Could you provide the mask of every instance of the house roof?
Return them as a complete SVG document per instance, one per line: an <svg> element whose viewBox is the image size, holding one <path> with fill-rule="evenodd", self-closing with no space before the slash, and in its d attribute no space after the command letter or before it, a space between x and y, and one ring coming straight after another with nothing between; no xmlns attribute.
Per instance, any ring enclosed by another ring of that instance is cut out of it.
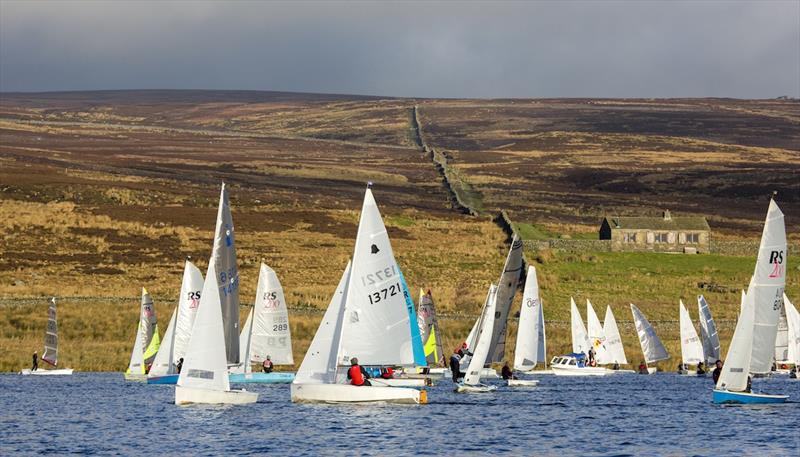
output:
<svg viewBox="0 0 800 457"><path fill-rule="evenodd" d="M703 230L708 231L710 228L705 217L698 216L682 217L677 217L673 216L669 220L662 217L605 217L612 230L617 229L638 229L661 230Z"/></svg>

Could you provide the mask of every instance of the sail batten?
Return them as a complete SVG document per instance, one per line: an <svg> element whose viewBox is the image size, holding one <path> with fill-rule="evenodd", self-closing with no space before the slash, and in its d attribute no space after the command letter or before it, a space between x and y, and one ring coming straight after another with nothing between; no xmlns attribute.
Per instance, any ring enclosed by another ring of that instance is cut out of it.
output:
<svg viewBox="0 0 800 457"><path fill-rule="evenodd" d="M56 301L55 297L52 297L49 303L48 310L48 320L45 335L45 349L41 359L55 367L58 363L58 336L56 310Z"/></svg>

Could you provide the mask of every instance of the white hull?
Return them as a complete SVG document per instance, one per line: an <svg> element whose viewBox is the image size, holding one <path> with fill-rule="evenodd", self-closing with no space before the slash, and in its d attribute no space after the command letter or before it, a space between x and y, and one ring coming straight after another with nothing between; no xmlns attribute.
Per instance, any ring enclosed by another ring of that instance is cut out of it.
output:
<svg viewBox="0 0 800 457"><path fill-rule="evenodd" d="M613 372L611 373L622 374L634 374L638 373L634 370L621 369L619 370L609 370Z"/></svg>
<svg viewBox="0 0 800 457"><path fill-rule="evenodd" d="M506 381L508 382L508 387L533 387L539 385L539 380L519 379L510 379Z"/></svg>
<svg viewBox="0 0 800 457"><path fill-rule="evenodd" d="M483 368L480 374L480 379L483 380L499 379L500 377L494 369L490 368ZM452 379L452 370L446 369L443 373L442 377L445 379ZM462 370L463 372L467 370Z"/></svg>
<svg viewBox="0 0 800 457"><path fill-rule="evenodd" d="M554 365L552 367L553 374L560 376L605 376L613 373L612 371L605 368L597 367L579 367L572 365L568 366Z"/></svg>
<svg viewBox="0 0 800 457"><path fill-rule="evenodd" d="M244 404L255 403L258 398L258 393L242 390L220 391L192 388L180 386L176 386L175 395L175 405L202 404Z"/></svg>
<svg viewBox="0 0 800 457"><path fill-rule="evenodd" d="M473 385L459 384L456 389L456 393L484 393L493 391L497 390L497 387L493 385L483 385L485 384Z"/></svg>
<svg viewBox="0 0 800 457"><path fill-rule="evenodd" d="M36 371L32 371L29 369L24 369L19 373L22 375L50 376L59 375L73 375L73 369L55 369L51 370L41 369L37 369Z"/></svg>
<svg viewBox="0 0 800 457"><path fill-rule="evenodd" d="M355 386L347 384L291 384L291 402L330 403L357 403L380 402L412 404L427 404L427 392L414 389L404 389L382 386Z"/></svg>
<svg viewBox="0 0 800 457"><path fill-rule="evenodd" d="M648 367L647 370L648 374L654 374L658 371L656 367Z"/></svg>
<svg viewBox="0 0 800 457"><path fill-rule="evenodd" d="M126 381L145 382L147 381L147 375L145 374L135 374L125 373L124 376Z"/></svg>
<svg viewBox="0 0 800 457"><path fill-rule="evenodd" d="M394 378L390 379L376 378L371 378L370 381L373 386L403 387L423 387L431 385L430 378Z"/></svg>

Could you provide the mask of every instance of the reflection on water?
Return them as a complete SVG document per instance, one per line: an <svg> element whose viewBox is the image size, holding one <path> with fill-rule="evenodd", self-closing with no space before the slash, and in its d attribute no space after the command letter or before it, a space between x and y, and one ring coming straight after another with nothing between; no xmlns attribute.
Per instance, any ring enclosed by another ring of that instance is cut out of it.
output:
<svg viewBox="0 0 800 457"><path fill-rule="evenodd" d="M663 374L654 376L620 375L590 379L542 376L539 387L515 390L501 386L498 391L486 394L455 394L448 379L429 389L430 405L295 405L289 402L289 385L248 385L246 389L260 392L259 403L245 406L173 406L174 387L124 382L120 373L78 373L70 377L27 377L0 374L0 455L53 453L140 454L184 453L193 454L365 455L410 455L422 452L439 455L530 454L559 455L711 455L734 454L769 455L799 455L800 443L800 382L781 377L756 381L756 390L790 395L791 404L771 406L717 406L710 404L712 380Z"/></svg>

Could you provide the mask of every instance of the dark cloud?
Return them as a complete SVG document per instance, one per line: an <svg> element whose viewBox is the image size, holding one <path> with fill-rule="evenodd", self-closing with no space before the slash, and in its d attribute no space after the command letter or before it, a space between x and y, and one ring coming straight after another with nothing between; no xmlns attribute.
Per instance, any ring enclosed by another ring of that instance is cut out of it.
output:
<svg viewBox="0 0 800 457"><path fill-rule="evenodd" d="M622 2L511 2L507 3L405 2L392 3L272 2L45 2L1 0L0 5L0 91L31 91L138 88L246 89L433 97L660 97L703 96L767 98L783 95L800 96L800 1Z"/></svg>

